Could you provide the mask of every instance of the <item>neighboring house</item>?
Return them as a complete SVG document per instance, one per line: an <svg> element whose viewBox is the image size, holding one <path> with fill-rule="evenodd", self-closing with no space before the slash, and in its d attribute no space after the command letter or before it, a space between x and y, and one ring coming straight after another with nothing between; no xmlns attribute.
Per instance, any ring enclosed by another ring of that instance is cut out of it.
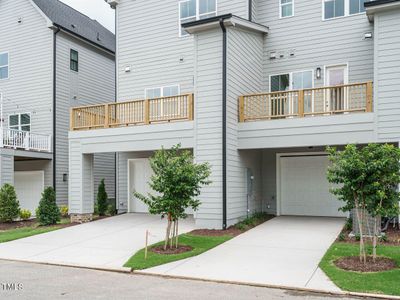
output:
<svg viewBox="0 0 400 300"><path fill-rule="evenodd" d="M70 107L113 101L115 94L115 36L96 21L91 19L57 0L0 0L0 90L3 94L3 130L0 134L0 185L7 183L15 185L21 208L28 209L34 213L40 199L44 187L55 186L58 205L68 205L68 183L71 177L68 167L68 139ZM115 183L115 162L113 153L105 156L96 156L94 173L96 186L101 178L105 178L110 197L114 197Z"/></svg>
<svg viewBox="0 0 400 300"><path fill-rule="evenodd" d="M151 173L148 158L155 150L181 143L183 147L193 151L197 162L208 162L212 165L211 185L203 188L200 198L202 205L194 215L198 227L218 228L230 226L250 213L260 210L279 215L324 216L339 217L345 215L337 210L341 204L330 194L326 174L328 161L325 151L327 145L343 146L349 143L365 144L373 142L398 144L400 137L400 61L398 55L400 44L400 1L380 0L366 3L362 0L182 0L147 1L109 0L117 15L117 103L93 108L77 108L72 111L70 139L70 171L77 175L70 181L69 193L71 213L91 216L93 188L85 189L93 177L93 155L99 153L117 153L117 200L119 212L147 212L147 207L133 196L133 191L145 192L149 190L147 182Z"/></svg>

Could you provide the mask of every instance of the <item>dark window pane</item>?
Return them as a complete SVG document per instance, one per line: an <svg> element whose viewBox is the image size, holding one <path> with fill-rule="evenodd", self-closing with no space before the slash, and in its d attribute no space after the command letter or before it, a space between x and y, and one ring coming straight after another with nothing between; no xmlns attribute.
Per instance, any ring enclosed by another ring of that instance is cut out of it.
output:
<svg viewBox="0 0 400 300"><path fill-rule="evenodd" d="M344 0L335 0L335 17L344 16L345 7L344 2Z"/></svg>
<svg viewBox="0 0 400 300"><path fill-rule="evenodd" d="M27 126L21 126L21 130L24 131L29 132L30 130L30 126L29 125Z"/></svg>
<svg viewBox="0 0 400 300"><path fill-rule="evenodd" d="M8 65L8 53L2 53L4 54L0 54L0 66L3 66Z"/></svg>
<svg viewBox="0 0 400 300"><path fill-rule="evenodd" d="M30 115L28 114L21 114L21 125L31 124L30 123Z"/></svg>
<svg viewBox="0 0 400 300"><path fill-rule="evenodd" d="M8 78L8 67L0 67L0 79L4 79Z"/></svg>
<svg viewBox="0 0 400 300"><path fill-rule="evenodd" d="M334 1L329 1L325 2L325 19L327 19L334 18L335 14L334 16Z"/></svg>
<svg viewBox="0 0 400 300"><path fill-rule="evenodd" d="M15 126L19 125L19 115L11 115L9 118L9 126Z"/></svg>
<svg viewBox="0 0 400 300"><path fill-rule="evenodd" d="M279 91L279 76L271 76L271 92L274 92Z"/></svg>
<svg viewBox="0 0 400 300"><path fill-rule="evenodd" d="M289 90L290 82L289 78L289 74L283 74L285 75L280 75L280 91L284 91Z"/></svg>
<svg viewBox="0 0 400 300"><path fill-rule="evenodd" d="M360 0L350 0L350 14L354 14L359 13L360 9Z"/></svg>
<svg viewBox="0 0 400 300"><path fill-rule="evenodd" d="M78 66L79 56L78 51L74 50L71 49L70 54L70 69L74 71L78 72Z"/></svg>

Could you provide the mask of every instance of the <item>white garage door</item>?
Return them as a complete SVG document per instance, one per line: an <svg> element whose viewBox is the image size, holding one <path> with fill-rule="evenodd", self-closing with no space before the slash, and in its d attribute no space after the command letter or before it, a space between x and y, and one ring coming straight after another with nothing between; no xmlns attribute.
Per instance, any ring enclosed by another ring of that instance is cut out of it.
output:
<svg viewBox="0 0 400 300"><path fill-rule="evenodd" d="M19 171L14 173L14 183L17 195L20 205L21 209L27 209L31 212L34 217L35 211L39 204L44 187L44 171Z"/></svg>
<svg viewBox="0 0 400 300"><path fill-rule="evenodd" d="M344 217L345 213L338 211L342 204L329 192L330 186L326 178L326 173L329 162L327 156L295 156L291 157L280 157L280 215L287 215L316 216Z"/></svg>
<svg viewBox="0 0 400 300"><path fill-rule="evenodd" d="M129 160L129 167L128 171L129 175L128 180L129 189L128 193L129 205L129 212L142 213L147 213L148 209L147 205L133 195L135 191L141 194L146 195L151 190L148 183L152 174L150 163L148 159L135 159L133 160Z"/></svg>

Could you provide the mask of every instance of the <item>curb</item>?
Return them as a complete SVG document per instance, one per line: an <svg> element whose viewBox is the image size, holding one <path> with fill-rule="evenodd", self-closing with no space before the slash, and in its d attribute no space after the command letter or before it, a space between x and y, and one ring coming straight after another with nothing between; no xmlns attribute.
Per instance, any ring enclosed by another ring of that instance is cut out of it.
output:
<svg viewBox="0 0 400 300"><path fill-rule="evenodd" d="M400 300L400 296L395 296L378 294L374 294L354 292L346 292L348 291L339 292L306 288L301 288L281 285L263 284L259 283L245 282L224 280L208 279L187 276L165 275L167 274L151 273L142 271L138 271L132 270L132 274L146 276L157 277L169 279L176 279L196 281L205 282L226 284L255 287L276 289L309 293L316 294L320 294L330 296L344 297L348 296L361 298L380 299Z"/></svg>

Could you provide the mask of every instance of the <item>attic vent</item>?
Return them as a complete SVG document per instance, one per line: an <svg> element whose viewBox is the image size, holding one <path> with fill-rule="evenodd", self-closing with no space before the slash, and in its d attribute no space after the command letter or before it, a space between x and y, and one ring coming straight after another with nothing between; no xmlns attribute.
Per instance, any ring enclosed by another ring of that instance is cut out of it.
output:
<svg viewBox="0 0 400 300"><path fill-rule="evenodd" d="M71 24L71 27L75 29L77 27L73 24Z"/></svg>
<svg viewBox="0 0 400 300"><path fill-rule="evenodd" d="M97 32L97 41L101 41L100 36L99 32L98 34Z"/></svg>

